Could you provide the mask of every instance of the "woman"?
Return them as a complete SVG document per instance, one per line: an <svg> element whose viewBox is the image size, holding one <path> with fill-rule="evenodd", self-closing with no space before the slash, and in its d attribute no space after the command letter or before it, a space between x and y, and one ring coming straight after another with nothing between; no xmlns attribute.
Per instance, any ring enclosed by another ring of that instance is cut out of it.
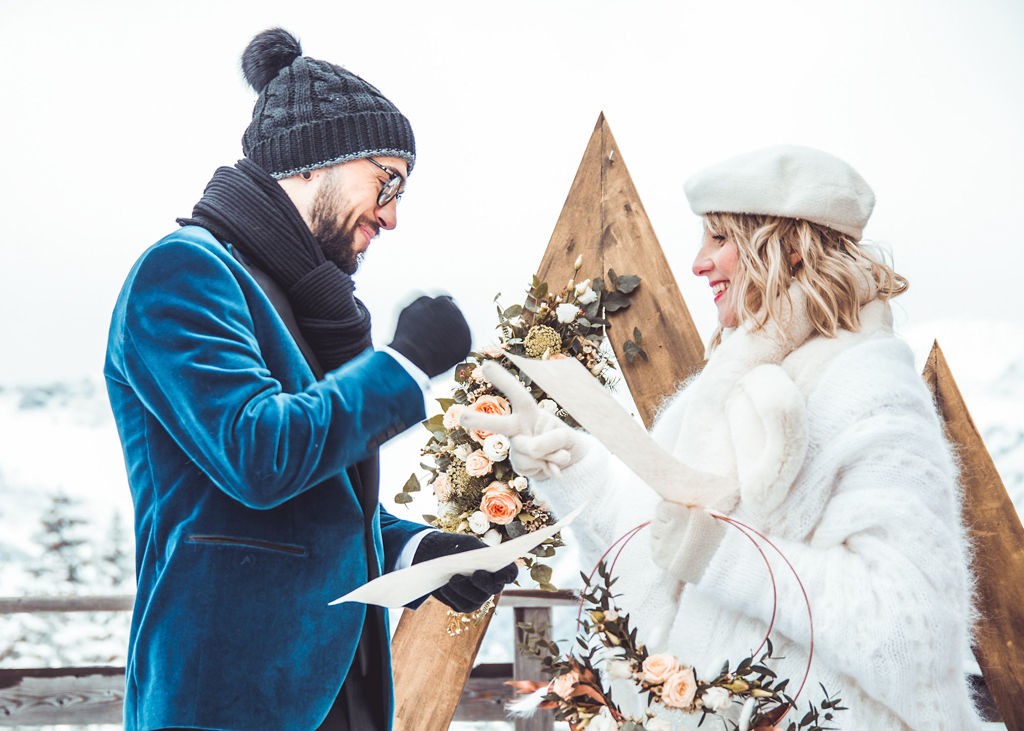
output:
<svg viewBox="0 0 1024 731"><path fill-rule="evenodd" d="M844 161L814 149L787 146L762 149L727 161L695 175L684 185L692 210L704 219L704 235L692 271L710 284L720 318L705 369L665 405L652 431L656 440L682 462L701 471L711 483L729 485L711 507L766 534L792 564L806 589L814 616L813 665L800 703L821 701L819 683L844 701L835 723L845 730L940 729L962 730L980 727L964 678L972 616L968 537L961 521L955 461L908 347L893 334L888 300L906 290L907 282L859 243L875 199L866 182ZM744 535L702 510L661 501L593 439L524 408L504 421L478 419L471 424L512 435L512 463L562 515L582 503L591 507L573 526L585 563L592 565L611 543L635 525L651 519L650 541L634 539L616 565L617 589L650 651L673 653L705 680L713 677L727 660L735 665L759 645L773 614L771 580L763 558ZM773 623L774 668L794 693L806 671L811 641L803 593L780 559L773 558L779 612ZM506 391L522 388L496 367L485 372ZM670 714L682 727L695 727L701 714Z"/></svg>

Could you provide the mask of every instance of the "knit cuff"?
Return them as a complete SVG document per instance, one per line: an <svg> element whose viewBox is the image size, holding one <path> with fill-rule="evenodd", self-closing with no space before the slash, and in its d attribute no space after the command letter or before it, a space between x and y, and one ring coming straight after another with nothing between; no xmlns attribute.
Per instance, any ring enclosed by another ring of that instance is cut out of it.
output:
<svg viewBox="0 0 1024 731"><path fill-rule="evenodd" d="M772 597L772 578L764 558L749 538L731 524L717 551L708 565L699 584L701 591L717 596L722 604L736 609L747 615L761 616L763 607L763 619L767 622L770 617ZM785 568L785 564L778 560L770 546L765 546L764 550L777 574L780 566Z"/></svg>
<svg viewBox="0 0 1024 731"><path fill-rule="evenodd" d="M596 438L582 432L578 432L587 442L586 450L583 457L576 463L563 470L559 477L546 479L531 478L530 483L534 492L546 500L558 515L566 515L579 506L596 500L609 491L607 476L609 454L606 449Z"/></svg>

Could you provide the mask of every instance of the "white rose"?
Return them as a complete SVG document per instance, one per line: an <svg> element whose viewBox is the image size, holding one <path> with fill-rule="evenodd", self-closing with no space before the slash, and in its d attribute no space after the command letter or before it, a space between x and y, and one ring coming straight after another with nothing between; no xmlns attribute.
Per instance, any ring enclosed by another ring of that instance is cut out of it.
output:
<svg viewBox="0 0 1024 731"><path fill-rule="evenodd" d="M546 398L538 401L538 406L543 410L549 412L547 413L556 414L558 410L558 406L556 402L550 399Z"/></svg>
<svg viewBox="0 0 1024 731"><path fill-rule="evenodd" d="M469 456L474 450L472 446L466 443L458 444L453 451L454 456L464 462L468 459Z"/></svg>
<svg viewBox="0 0 1024 731"><path fill-rule="evenodd" d="M470 529L475 533L479 535L485 534L490 528L490 523L487 517L483 512L478 510L469 516L468 521Z"/></svg>
<svg viewBox="0 0 1024 731"><path fill-rule="evenodd" d="M591 304L597 300L598 296L596 292L588 286L582 293L578 295L578 302L585 306Z"/></svg>
<svg viewBox="0 0 1024 731"><path fill-rule="evenodd" d="M557 320L561 323L566 324L574 322L580 311L578 305L570 303L564 303L557 306L555 311Z"/></svg>
<svg viewBox="0 0 1024 731"><path fill-rule="evenodd" d="M574 291L577 296L578 297L588 290L591 285L591 279L585 279L575 285Z"/></svg>
<svg viewBox="0 0 1024 731"><path fill-rule="evenodd" d="M511 480L509 484L512 488L519 492L521 492L528 487L528 479L524 476L520 475Z"/></svg>
<svg viewBox="0 0 1024 731"><path fill-rule="evenodd" d="M703 706L710 711L719 712L727 710L731 704L731 694L725 688L719 687L710 687L702 694L701 699Z"/></svg>
<svg viewBox="0 0 1024 731"><path fill-rule="evenodd" d="M645 723L643 727L646 731L672 731L672 724L668 721L662 718L652 718Z"/></svg>
<svg viewBox="0 0 1024 731"><path fill-rule="evenodd" d="M628 679L632 676L632 669L630 663L623 659L614 659L607 662L605 668L606 675L610 678L623 680Z"/></svg>
<svg viewBox="0 0 1024 731"><path fill-rule="evenodd" d="M502 541L501 535L499 531L495 529L491 529L486 531L481 537L481 540L489 546L495 546L501 543Z"/></svg>
<svg viewBox="0 0 1024 731"><path fill-rule="evenodd" d="M588 731L618 731L619 726L608 710L607 706L602 706L599 714L593 717L587 727Z"/></svg>
<svg viewBox="0 0 1024 731"><path fill-rule="evenodd" d="M507 436L499 434L492 434L484 440L482 447L483 452L488 458L494 462L499 462L505 459L508 455L510 445L510 441Z"/></svg>

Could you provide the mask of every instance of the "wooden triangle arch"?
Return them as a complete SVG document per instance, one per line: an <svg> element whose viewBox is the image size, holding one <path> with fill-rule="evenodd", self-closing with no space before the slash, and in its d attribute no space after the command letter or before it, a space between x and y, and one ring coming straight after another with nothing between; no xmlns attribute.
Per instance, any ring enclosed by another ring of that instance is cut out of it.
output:
<svg viewBox="0 0 1024 731"><path fill-rule="evenodd" d="M599 117L537 273L554 288L572 276L574 260L582 254L581 276L606 276L608 270L641 276L641 288L627 309L609 314L609 337L641 419L650 427L661 401L703 365L703 345L603 114ZM1024 532L936 346L925 375L940 405L949 436L964 458L966 513L979 554L978 569L982 616L988 618L977 627L978 658L1009 731L1024 731L1024 711L1012 708L1024 694L1024 674L1016 673L1017 643L1024 634ZM395 684L395 731L443 731L449 727L491 617L453 638L446 635L447 609L432 598L415 612L405 610L392 641ZM633 338L634 328L640 331L647 357L628 362L624 350L624 340ZM995 545L999 553L988 553Z"/></svg>

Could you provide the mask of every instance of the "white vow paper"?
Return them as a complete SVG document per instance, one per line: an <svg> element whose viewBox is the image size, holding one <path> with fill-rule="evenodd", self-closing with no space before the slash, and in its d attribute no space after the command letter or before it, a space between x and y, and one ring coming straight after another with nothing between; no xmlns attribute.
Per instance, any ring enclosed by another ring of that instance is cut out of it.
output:
<svg viewBox="0 0 1024 731"><path fill-rule="evenodd" d="M681 462L660 447L641 426L575 358L531 359L511 354L506 354L516 366L535 382L582 426L664 499L694 507L705 507L735 488L724 478L695 470Z"/></svg>
<svg viewBox="0 0 1024 731"><path fill-rule="evenodd" d="M457 574L471 574L474 570L496 571L528 553L532 549L570 524L581 511L581 506L559 522L497 545L444 556L417 564L401 570L387 573L333 601L328 604L333 605L345 602L358 602L392 608L400 607L441 587Z"/></svg>

